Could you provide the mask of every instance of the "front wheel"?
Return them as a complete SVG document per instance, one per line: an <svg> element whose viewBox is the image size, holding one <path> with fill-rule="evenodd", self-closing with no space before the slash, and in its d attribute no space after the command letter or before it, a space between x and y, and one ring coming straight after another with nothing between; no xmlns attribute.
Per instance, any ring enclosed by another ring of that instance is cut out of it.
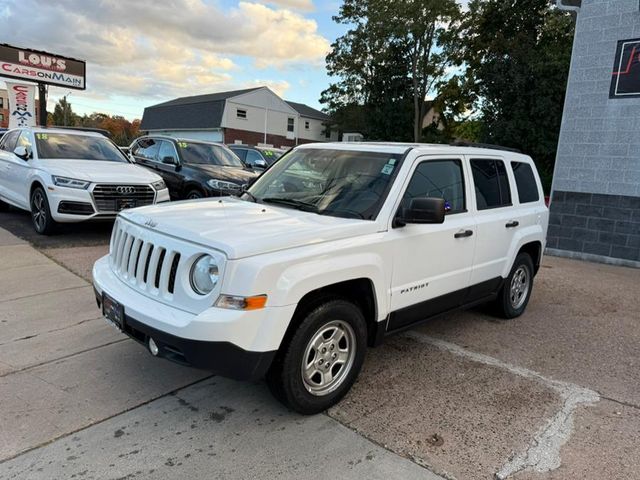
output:
<svg viewBox="0 0 640 480"><path fill-rule="evenodd" d="M364 317L360 309L352 303L345 300L338 299L325 302L307 313L288 343L283 346L267 375L267 383L271 391L278 399L297 412L304 414L314 414L323 411L337 403L349 390L357 377L364 360L367 341L367 329Z"/></svg>
<svg viewBox="0 0 640 480"><path fill-rule="evenodd" d="M527 306L532 292L534 273L534 267L531 257L526 253L520 253L516 258L510 273L505 282L495 304L498 315L506 319L511 319L519 316L523 313Z"/></svg>
<svg viewBox="0 0 640 480"><path fill-rule="evenodd" d="M188 192L186 196L186 199L199 199L204 198L204 194L201 191L197 190L192 190Z"/></svg>
<svg viewBox="0 0 640 480"><path fill-rule="evenodd" d="M46 194L41 187L36 187L32 192L30 200L32 220L35 231L42 235L49 235L55 232L56 223L52 218L48 201Z"/></svg>

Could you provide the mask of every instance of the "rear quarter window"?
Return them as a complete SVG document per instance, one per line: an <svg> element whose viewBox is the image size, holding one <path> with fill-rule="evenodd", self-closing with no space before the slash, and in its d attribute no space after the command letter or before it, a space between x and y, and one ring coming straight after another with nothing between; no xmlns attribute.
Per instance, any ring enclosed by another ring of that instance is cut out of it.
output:
<svg viewBox="0 0 640 480"><path fill-rule="evenodd" d="M511 166L514 174L520 203L525 203L536 202L540 199L538 188L533 170L530 164L522 162L511 162Z"/></svg>

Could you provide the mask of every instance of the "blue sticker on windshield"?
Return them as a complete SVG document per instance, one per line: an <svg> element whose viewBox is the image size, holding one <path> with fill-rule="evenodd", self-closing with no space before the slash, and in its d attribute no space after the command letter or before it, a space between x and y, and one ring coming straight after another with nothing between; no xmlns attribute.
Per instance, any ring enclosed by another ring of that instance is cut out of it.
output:
<svg viewBox="0 0 640 480"><path fill-rule="evenodd" d="M381 173L385 175L389 175L393 172L394 166L393 164L385 164L381 171Z"/></svg>

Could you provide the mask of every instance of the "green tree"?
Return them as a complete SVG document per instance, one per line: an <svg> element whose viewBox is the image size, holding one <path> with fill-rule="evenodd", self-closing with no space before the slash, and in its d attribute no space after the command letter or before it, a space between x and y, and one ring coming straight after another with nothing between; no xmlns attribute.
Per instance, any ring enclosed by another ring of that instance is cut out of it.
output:
<svg viewBox="0 0 640 480"><path fill-rule="evenodd" d="M467 94L475 98L475 106L482 122L480 141L518 148L535 159L548 187L555 159L571 53L574 23L570 14L558 10L545 0L471 0L467 14L458 33L463 40L459 58L466 65L465 82Z"/></svg>
<svg viewBox="0 0 640 480"><path fill-rule="evenodd" d="M339 13L333 20L351 28L333 43L331 52L327 57L327 71L338 80L322 93L321 101L343 131L352 129L360 131L369 139L420 140L425 96L443 79L450 61L451 43L455 38L449 27L459 19L460 11L456 0L399 0L392 2L381 0L344 0Z"/></svg>
<svg viewBox="0 0 640 480"><path fill-rule="evenodd" d="M71 104L67 100L66 95L65 97L60 98L56 104L52 115L52 119L53 125L58 126L75 126L78 117L73 111Z"/></svg>

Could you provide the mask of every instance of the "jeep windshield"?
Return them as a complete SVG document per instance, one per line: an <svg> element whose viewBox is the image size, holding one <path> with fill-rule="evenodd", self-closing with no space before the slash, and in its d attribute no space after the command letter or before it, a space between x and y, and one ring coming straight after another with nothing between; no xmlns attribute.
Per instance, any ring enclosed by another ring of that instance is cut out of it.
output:
<svg viewBox="0 0 640 480"><path fill-rule="evenodd" d="M388 193L389 188L401 161L401 155L375 152L355 151L327 149L299 149L291 152L283 157L261 176L242 197L244 199L338 217L374 220L378 213Z"/></svg>
<svg viewBox="0 0 640 480"><path fill-rule="evenodd" d="M64 159L129 163L126 157L113 142L106 138L101 136L95 136L60 133L35 133L35 142L39 159Z"/></svg>

